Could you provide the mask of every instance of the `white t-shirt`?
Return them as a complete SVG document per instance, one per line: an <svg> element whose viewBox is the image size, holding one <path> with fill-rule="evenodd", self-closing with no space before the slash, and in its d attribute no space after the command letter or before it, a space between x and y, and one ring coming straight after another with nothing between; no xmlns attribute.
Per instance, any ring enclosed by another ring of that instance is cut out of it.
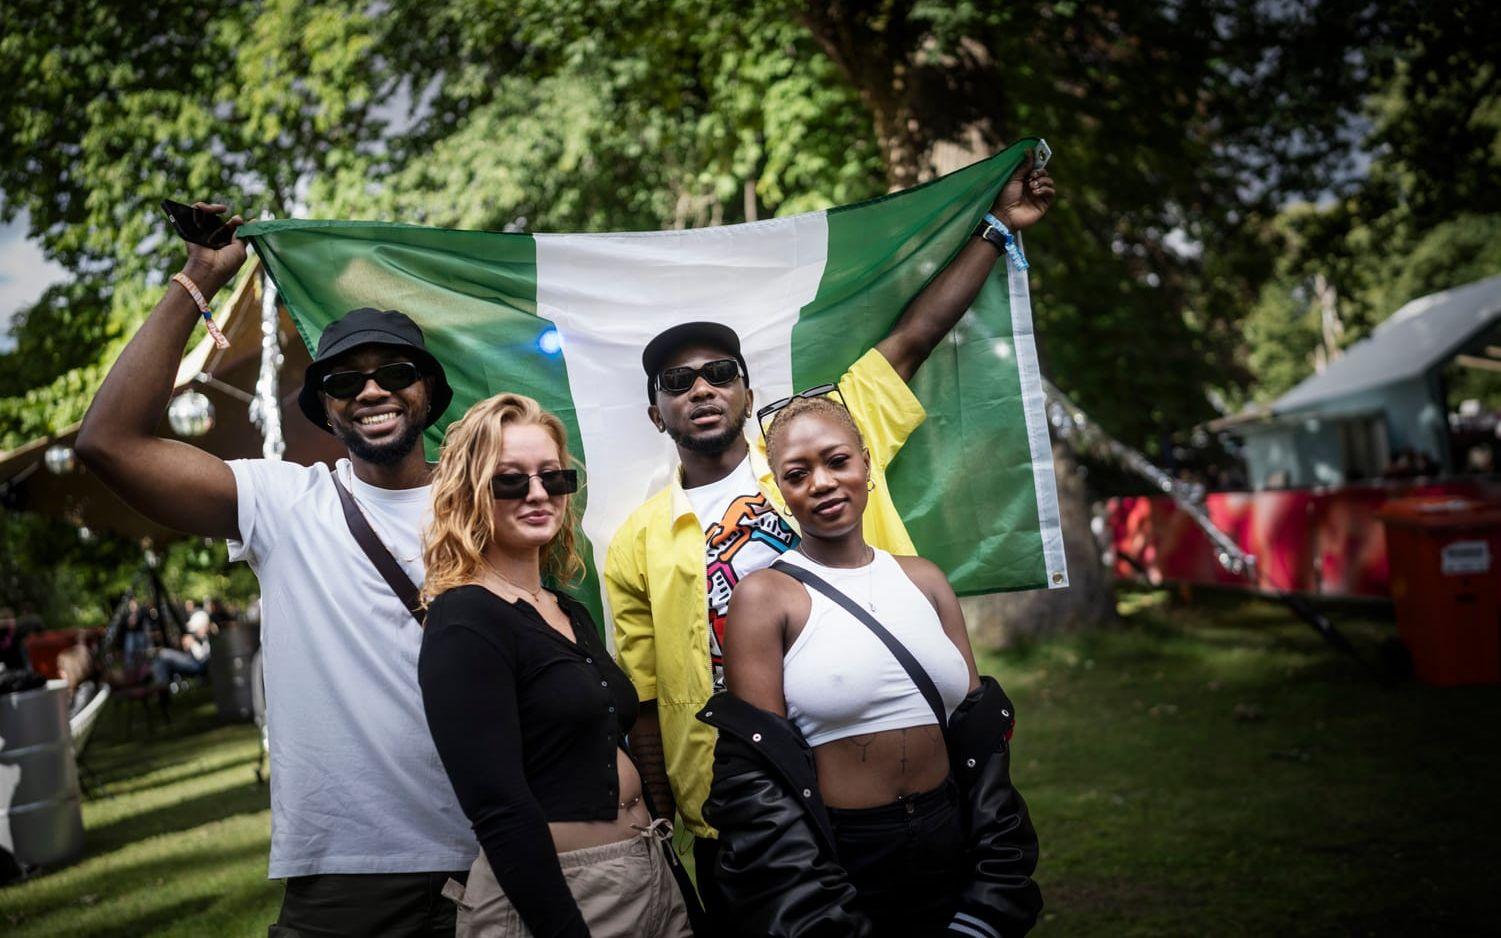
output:
<svg viewBox="0 0 1501 938"><path fill-rule="evenodd" d="M735 470L719 481L684 491L705 533L709 649L715 691L724 689L722 642L731 592L743 577L770 566L782 553L798 545L799 537L760 490L748 456Z"/></svg>
<svg viewBox="0 0 1501 938"><path fill-rule="evenodd" d="M479 849L430 738L416 675L422 630L376 570L350 533L327 468L264 460L230 460L237 484L240 540L229 540L230 559L247 561L258 576L262 592L262 642L271 766L272 837L269 874L273 878L326 873L384 873L466 870ZM349 461L340 459L336 470L379 536L415 582L421 583L420 533L429 505L430 486L396 491L376 488L354 478Z"/></svg>

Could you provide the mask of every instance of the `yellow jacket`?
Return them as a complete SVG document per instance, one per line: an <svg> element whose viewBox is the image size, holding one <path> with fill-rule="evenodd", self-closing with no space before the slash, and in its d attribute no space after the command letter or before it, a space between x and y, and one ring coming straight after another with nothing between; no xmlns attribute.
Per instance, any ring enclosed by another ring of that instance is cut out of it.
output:
<svg viewBox="0 0 1501 938"><path fill-rule="evenodd" d="M700 814L710 786L715 730L694 718L713 692L709 647L704 532L681 485L680 473L674 473L670 484L636 509L617 530L608 548L604 574L619 662L643 700L657 700L666 766L679 813L694 836L715 836ZM865 540L894 554L914 555L916 551L886 487L885 469L926 414L921 404L881 353L872 348L837 382L840 392L862 432L871 456L874 487L863 517ZM764 440L758 436L751 443L750 457L761 489L779 511L786 508L766 460Z"/></svg>

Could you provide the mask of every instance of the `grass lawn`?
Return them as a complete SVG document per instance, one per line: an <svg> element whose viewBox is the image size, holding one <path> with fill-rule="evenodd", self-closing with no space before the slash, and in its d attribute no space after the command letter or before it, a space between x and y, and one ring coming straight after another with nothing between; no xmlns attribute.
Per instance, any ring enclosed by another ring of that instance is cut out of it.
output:
<svg viewBox="0 0 1501 938"><path fill-rule="evenodd" d="M1495 860L1501 836L1500 688L1380 687L1275 603L1204 595L1191 607L1173 607L1164 592L1122 593L1122 629L1037 643L986 659L983 668L1000 676L1018 705L1014 776L1029 800L1044 849L1038 876L1048 904L1038 935L1490 934L1501 915ZM264 880L269 836L268 794L252 777L260 740L252 727L217 725L205 694L179 701L172 730L125 738L115 713L108 714L88 758L103 783L84 809L88 851L81 863L0 891L0 932L8 936L155 935L263 935L279 904L279 885ZM1391 623L1341 616L1340 625L1364 648L1391 633Z"/></svg>
<svg viewBox="0 0 1501 938"><path fill-rule="evenodd" d="M260 732L252 725L218 723L208 689L199 689L174 701L170 728L158 721L149 735L135 703L131 733L125 734L124 703L111 700L84 759L98 778L91 797L83 805L87 849L81 862L23 883L0 888L0 933L11 938L54 936L264 936L280 905L280 885L266 879L270 831L269 790L255 781L254 768L260 752Z"/></svg>
<svg viewBox="0 0 1501 938"><path fill-rule="evenodd" d="M1192 607L1172 608L1165 592L1121 594L1124 630L1034 645L987 661L1018 704L1013 778L1028 799L1043 848L1037 877L1047 902L1040 935L1420 935L1495 934L1501 911L1496 861L1501 835L1501 687L1438 689L1411 684L1384 689L1276 603L1201 595ZM1335 616L1342 629L1365 650L1394 631L1392 623Z"/></svg>

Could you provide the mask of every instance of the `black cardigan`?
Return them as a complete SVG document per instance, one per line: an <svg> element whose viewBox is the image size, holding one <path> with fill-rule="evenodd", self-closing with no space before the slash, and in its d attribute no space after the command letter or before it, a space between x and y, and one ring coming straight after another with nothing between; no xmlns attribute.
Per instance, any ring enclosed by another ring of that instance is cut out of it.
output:
<svg viewBox="0 0 1501 938"><path fill-rule="evenodd" d="M419 660L419 681L431 734L460 804L471 823L498 882L528 928L537 936L588 936L586 925L563 877L548 821L615 820L619 809L617 758L639 707L633 686L609 655L586 608L561 592L554 595L572 623L577 642L567 641L525 600L510 604L480 586L465 586L441 594L429 608Z"/></svg>

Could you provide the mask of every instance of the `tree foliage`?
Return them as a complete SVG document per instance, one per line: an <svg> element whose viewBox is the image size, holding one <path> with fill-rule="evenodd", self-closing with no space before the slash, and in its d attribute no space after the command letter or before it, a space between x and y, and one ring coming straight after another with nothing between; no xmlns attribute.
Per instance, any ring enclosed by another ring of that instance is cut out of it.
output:
<svg viewBox="0 0 1501 938"><path fill-rule="evenodd" d="M1345 345L1367 335L1381 320L1412 299L1501 272L1501 158L1501 6L1470 2L1416 7L1404 5L1392 11L1393 54L1381 59L1363 108L1368 130L1362 149L1371 156L1368 172L1330 194L1324 204L1293 206L1264 230L1263 241L1275 264L1247 321L1259 399L1272 399L1312 372L1314 352L1321 340L1310 285L1321 274L1337 288Z"/></svg>
<svg viewBox="0 0 1501 938"><path fill-rule="evenodd" d="M945 144L979 155L1029 132L1049 137L1064 195L1052 218L1033 235L1044 351L1050 374L1122 435L1139 443L1206 415L1205 384L1241 383L1239 313L1255 299L1269 262L1246 245L1246 233L1290 192L1315 192L1343 172L1351 108L1375 68L1367 54L1384 34L1376 4L1344 0L1253 6L1222 0L1121 5L1065 1L1033 7L992 2L723 0L563 3L539 0L237 1L217 5L12 2L0 51L0 78L11 92L0 106L0 186L6 218L26 209L44 250L81 276L63 313L29 313L16 332L32 348L41 330L66 349L22 408L0 408L6 442L76 415L114 347L150 305L141 298L175 259L154 207L160 196L209 193L260 213L386 218L439 225L587 230L716 224L849 202L929 177ZM1137 393L1118 394L1123 377Z"/></svg>
<svg viewBox="0 0 1501 938"><path fill-rule="evenodd" d="M460 227L592 230L701 226L804 211L879 195L1031 133L1049 138L1061 197L1047 221L1028 235L1044 369L1117 436L1154 450L1166 433L1212 417L1206 387L1235 400L1293 382L1310 367L1309 282L1318 273L1336 285L1352 339L1405 298L1497 266L1498 17L1493 5L1323 0L1268 4L1199 0L1125 4L1070 0L1034 5L978 0L592 0L225 0L221 3L5 0L0 41L0 218L29 217L32 237L73 275L14 322L15 351L0 357L0 450L78 419L116 352L145 315L180 254L155 208L159 198L212 196L253 214L361 217ZM1319 207L1282 211L1299 197Z"/></svg>

